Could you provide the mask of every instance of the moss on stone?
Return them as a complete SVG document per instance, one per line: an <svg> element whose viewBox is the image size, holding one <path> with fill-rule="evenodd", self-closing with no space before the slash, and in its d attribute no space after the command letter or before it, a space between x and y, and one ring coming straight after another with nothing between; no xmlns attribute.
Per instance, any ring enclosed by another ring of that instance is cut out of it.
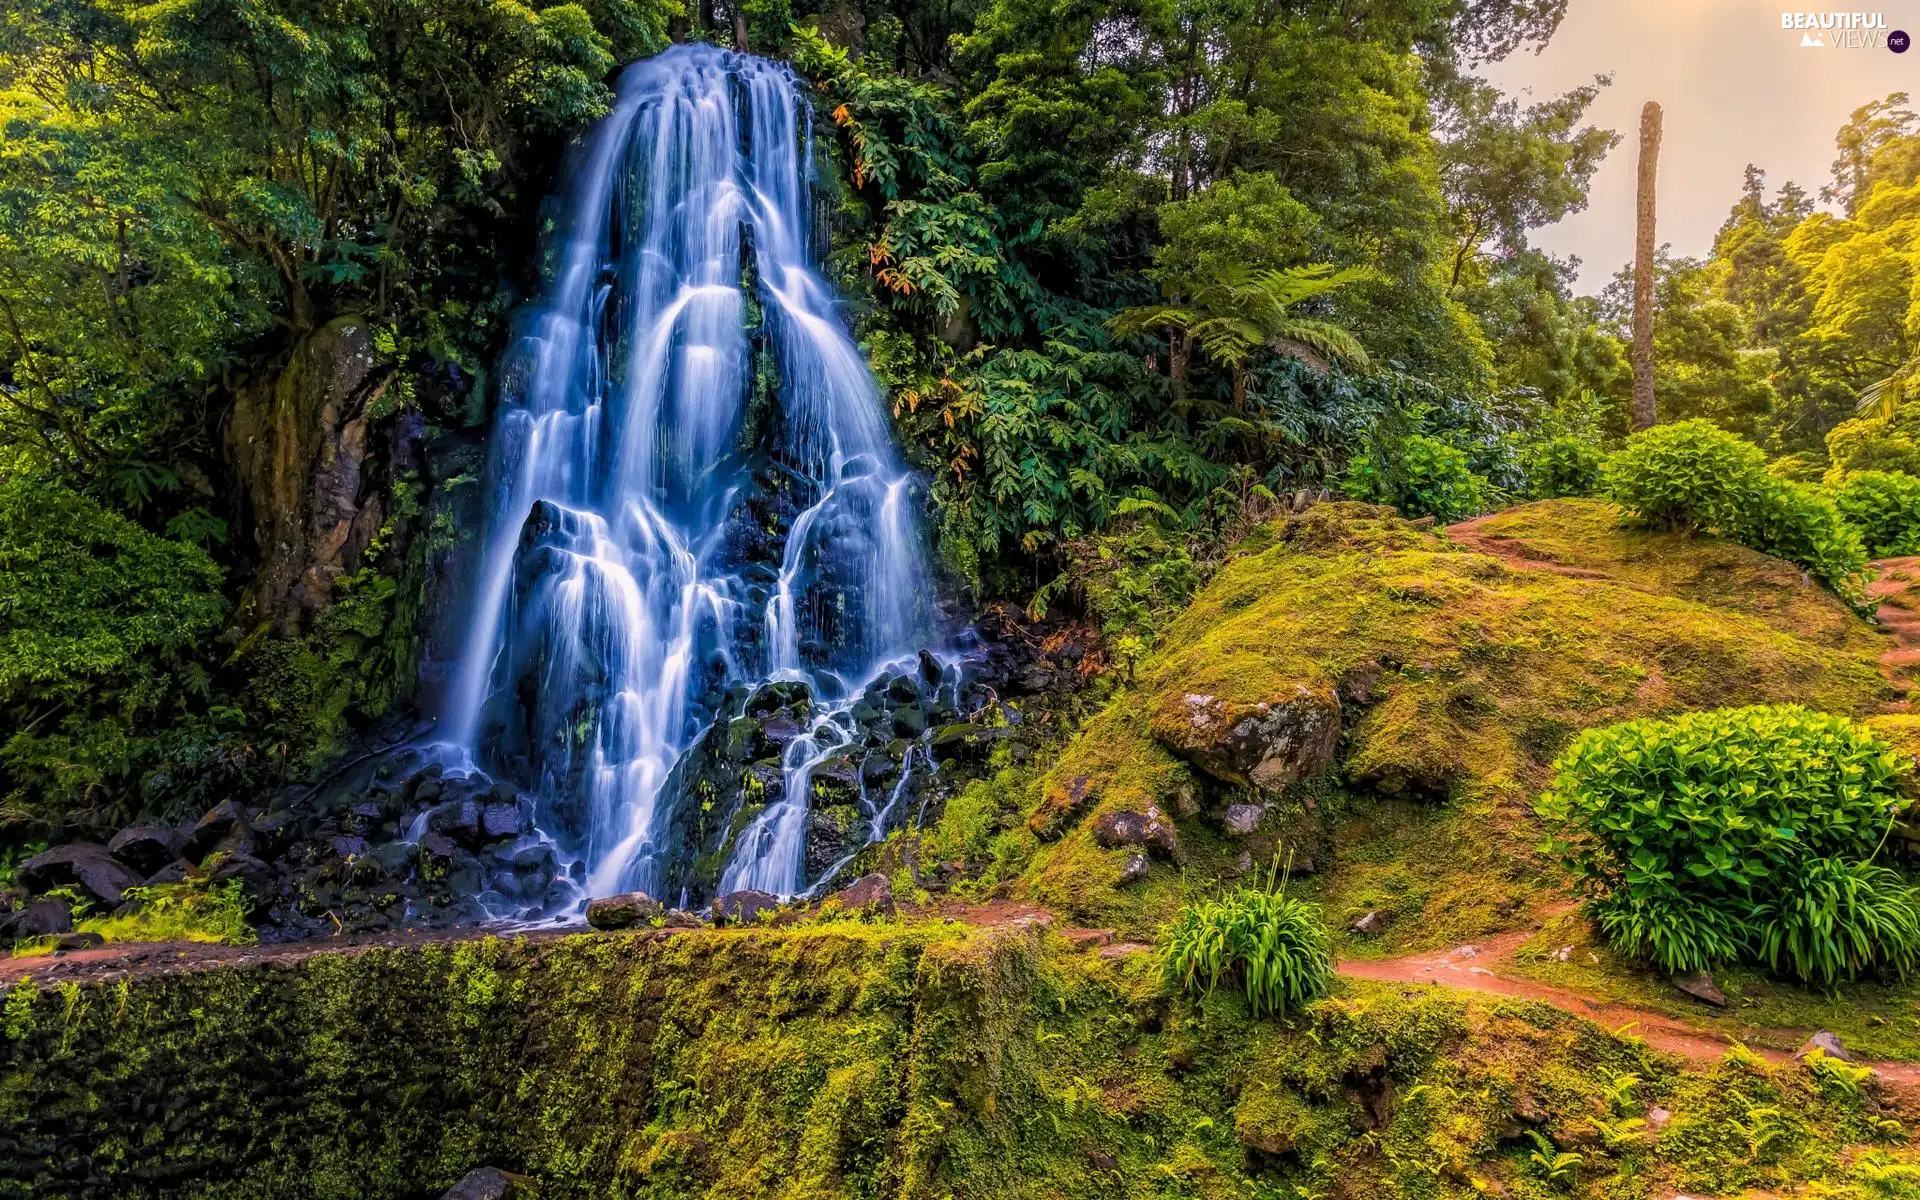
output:
<svg viewBox="0 0 1920 1200"><path fill-rule="evenodd" d="M1550 1008L1351 983L1286 1022L1253 1021L1225 991L1197 1003L1164 993L1150 954L1104 957L1035 931L839 924L821 929L585 936L388 949L58 989L18 986L6 997L0 1067L0 1194L48 1196L428 1196L480 1163L533 1175L546 1197L1050 1197L1468 1196L1491 1184L1517 1196L1548 1195L1529 1167L1527 1129L1585 1155L1573 1193L1621 1198L1849 1179L1863 1144L1892 1137L1878 1091L1838 1092L1802 1068L1694 1070ZM1669 1131L1615 1151L1600 1144L1594 1122L1626 1120L1658 1103L1674 1114ZM1787 1129L1758 1157L1725 1130L1764 1104L1790 1115Z"/></svg>
<svg viewBox="0 0 1920 1200"><path fill-rule="evenodd" d="M1126 852L1098 849L1086 837L1089 816L1156 805L1172 816L1231 802L1236 788L1175 755L1188 749L1170 731L1200 697L1229 712L1254 712L1305 694L1338 696L1344 728L1335 771L1351 810L1365 817L1384 796L1450 801L1451 822L1432 823L1426 833L1458 852L1398 881L1369 868L1319 885L1341 907L1379 906L1367 895L1384 887L1428 895L1429 909L1379 945L1401 947L1409 930L1440 937L1465 884L1489 928L1522 912L1552 870L1532 853L1539 836L1526 805L1548 777L1550 764L1579 729L1643 716L1735 705L1792 701L1850 715L1871 713L1893 694L1876 667L1882 639L1865 623L1791 565L1725 542L1623 529L1612 507L1589 499L1534 503L1474 524L1471 542L1497 550L1487 554L1367 504L1323 504L1262 526L1170 627L1156 656L1141 666L1137 683L1091 721L1035 786L1031 827L1044 839L1025 878L1028 894L1080 917L1144 926L1165 915L1178 896L1151 883L1127 895L1111 892ZM1514 880L1521 904L1474 880L1504 880L1522 867L1537 881ZM1182 840L1204 840L1204 822L1185 821Z"/></svg>

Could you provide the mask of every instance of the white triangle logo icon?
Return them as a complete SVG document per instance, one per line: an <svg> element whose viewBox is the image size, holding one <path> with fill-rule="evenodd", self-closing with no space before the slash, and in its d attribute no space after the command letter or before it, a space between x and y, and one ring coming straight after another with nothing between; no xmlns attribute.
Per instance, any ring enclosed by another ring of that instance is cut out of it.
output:
<svg viewBox="0 0 1920 1200"><path fill-rule="evenodd" d="M1800 47L1824 47L1824 43L1820 35L1814 32L1806 32L1803 36Z"/></svg>

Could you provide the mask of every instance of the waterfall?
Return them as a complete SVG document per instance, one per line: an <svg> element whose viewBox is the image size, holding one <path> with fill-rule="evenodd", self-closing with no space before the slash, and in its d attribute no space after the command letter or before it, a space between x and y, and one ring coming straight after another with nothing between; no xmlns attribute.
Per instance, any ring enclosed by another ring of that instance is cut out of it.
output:
<svg viewBox="0 0 1920 1200"><path fill-rule="evenodd" d="M816 699L812 728L785 749L786 791L740 834L722 884L791 894L800 890L808 772L851 733L846 713L863 686L929 638L929 573L915 518L915 486L896 454L879 390L840 316L835 295L810 262L813 152L810 109L785 66L707 46L682 45L626 68L612 109L572 153L545 249L545 292L523 315L501 369L501 396L488 471L488 508L470 624L439 735L474 765L531 793L539 831L579 867L584 895L659 889L665 874L663 785L677 759L745 684L801 680Z"/></svg>

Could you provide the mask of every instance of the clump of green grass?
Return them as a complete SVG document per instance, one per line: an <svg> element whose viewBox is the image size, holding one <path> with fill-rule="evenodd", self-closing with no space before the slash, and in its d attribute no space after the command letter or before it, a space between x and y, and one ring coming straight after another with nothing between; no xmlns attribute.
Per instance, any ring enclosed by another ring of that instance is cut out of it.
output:
<svg viewBox="0 0 1920 1200"><path fill-rule="evenodd" d="M1211 992L1223 978L1237 979L1254 1015L1283 1014L1325 993L1334 973L1330 937L1317 907L1273 888L1270 875L1267 888L1242 888L1220 899L1199 901L1183 907L1166 934L1162 952L1162 972L1170 985L1203 995Z"/></svg>
<svg viewBox="0 0 1920 1200"><path fill-rule="evenodd" d="M97 933L109 942L141 942L186 941L211 944L249 945L256 936L247 919L247 904L239 880L208 888L184 884L129 888L124 897L133 907L123 915L112 915L81 920L76 927L79 931Z"/></svg>

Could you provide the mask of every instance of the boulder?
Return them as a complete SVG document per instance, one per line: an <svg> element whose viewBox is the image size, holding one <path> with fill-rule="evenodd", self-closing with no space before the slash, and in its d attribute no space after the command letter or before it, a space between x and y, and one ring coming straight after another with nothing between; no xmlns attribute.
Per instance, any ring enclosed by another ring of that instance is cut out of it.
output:
<svg viewBox="0 0 1920 1200"><path fill-rule="evenodd" d="M1148 858L1145 854L1135 852L1128 856L1121 873L1115 882L1115 886L1124 887L1140 881L1147 876L1150 866Z"/></svg>
<svg viewBox="0 0 1920 1200"><path fill-rule="evenodd" d="M108 851L116 858L144 878L178 858L185 839L184 831L157 826L135 826L121 830L107 844Z"/></svg>
<svg viewBox="0 0 1920 1200"><path fill-rule="evenodd" d="M851 911L866 911L893 914L894 904L891 883L887 875L874 873L859 877L846 887L834 892L831 898L839 903L842 908Z"/></svg>
<svg viewBox="0 0 1920 1200"><path fill-rule="evenodd" d="M14 940L65 934L72 929L71 911L65 901L54 896L34 901L19 911L0 919L0 941Z"/></svg>
<svg viewBox="0 0 1920 1200"><path fill-rule="evenodd" d="M531 1178L490 1167L484 1167L469 1172L442 1194L441 1200L521 1200L537 1195L537 1186Z"/></svg>
<svg viewBox="0 0 1920 1200"><path fill-rule="evenodd" d="M163 866L150 875L145 882L145 886L168 886L186 883L197 871L197 867L184 859L177 859Z"/></svg>
<svg viewBox="0 0 1920 1200"><path fill-rule="evenodd" d="M82 932L71 932L60 935L55 943L55 950L63 952L97 948L106 944L104 936L96 932L86 931Z"/></svg>
<svg viewBox="0 0 1920 1200"><path fill-rule="evenodd" d="M1151 731L1157 740L1204 772L1225 783L1254 787L1274 796L1293 783L1323 775L1333 764L1340 728L1340 703L1331 684L1297 682L1255 702L1222 699L1212 694L1185 693L1169 696L1152 718Z"/></svg>
<svg viewBox="0 0 1920 1200"><path fill-rule="evenodd" d="M246 809L236 800L226 800L206 812L187 835L179 855L191 862L200 863L217 848L237 849L250 853L250 847L240 844L251 836Z"/></svg>
<svg viewBox="0 0 1920 1200"><path fill-rule="evenodd" d="M674 929L696 929L704 927L705 923L696 915L683 909L669 909L665 914L663 920L665 928Z"/></svg>
<svg viewBox="0 0 1920 1200"><path fill-rule="evenodd" d="M1698 970L1675 974L1672 978L1673 985L1679 990L1714 1007L1726 1008L1729 1000L1716 986L1710 974L1705 971Z"/></svg>
<svg viewBox="0 0 1920 1200"><path fill-rule="evenodd" d="M1796 1050L1794 1056L1795 1060L1804 1060L1816 1050L1823 1052L1826 1056L1849 1062L1854 1061L1854 1055L1846 1049L1839 1037L1830 1031L1820 1030L1814 1034Z"/></svg>
<svg viewBox="0 0 1920 1200"><path fill-rule="evenodd" d="M632 892L591 900L586 911L587 923L593 928L603 930L620 930L633 928L641 925L660 913L662 907L645 892Z"/></svg>
<svg viewBox="0 0 1920 1200"><path fill-rule="evenodd" d="M251 855L237 851L220 851L203 864L212 883L219 884L239 879L245 896L256 905L264 905L273 898L280 888L278 874L271 865Z"/></svg>
<svg viewBox="0 0 1920 1200"><path fill-rule="evenodd" d="M1367 935L1377 934L1385 926L1385 920L1379 911L1370 910L1352 922L1349 928L1354 932Z"/></svg>
<svg viewBox="0 0 1920 1200"><path fill-rule="evenodd" d="M717 897L712 904L712 914L716 924L746 925L754 923L762 913L770 913L780 906L779 898L768 892L750 889L730 893Z"/></svg>
<svg viewBox="0 0 1920 1200"><path fill-rule="evenodd" d="M18 868L17 880L32 892L42 892L59 887L74 887L108 909L121 904L125 889L143 884L142 877L114 858L105 846L91 843L76 843L48 850L28 860Z"/></svg>
<svg viewBox="0 0 1920 1200"><path fill-rule="evenodd" d="M481 836L489 840L512 836L521 832L521 812L517 800L491 800L481 807L479 823Z"/></svg>
<svg viewBox="0 0 1920 1200"><path fill-rule="evenodd" d="M1123 810L1104 813L1095 820L1093 830L1094 840L1103 848L1140 847L1169 860L1178 854L1178 837L1173 825L1153 806L1144 813Z"/></svg>
<svg viewBox="0 0 1920 1200"><path fill-rule="evenodd" d="M1221 826L1230 836L1244 837L1254 832L1265 812L1262 806L1250 804L1234 804L1228 806L1221 815Z"/></svg>

